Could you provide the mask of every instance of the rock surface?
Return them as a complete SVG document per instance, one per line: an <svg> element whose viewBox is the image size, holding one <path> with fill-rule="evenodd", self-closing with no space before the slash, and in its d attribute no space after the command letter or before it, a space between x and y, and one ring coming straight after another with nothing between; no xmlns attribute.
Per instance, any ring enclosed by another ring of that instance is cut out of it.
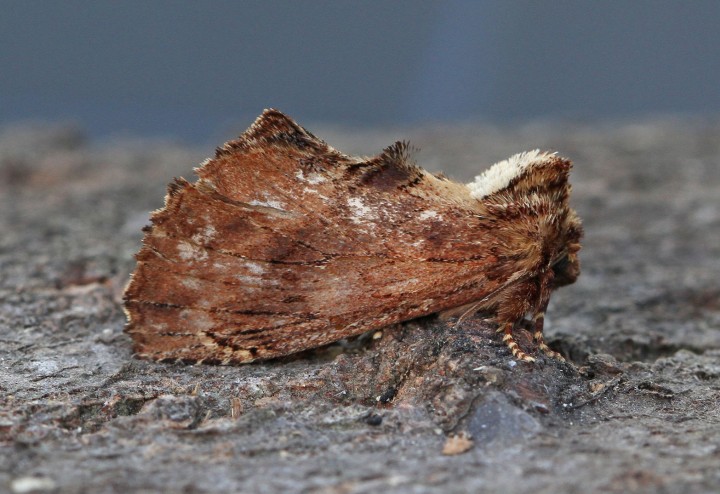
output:
<svg viewBox="0 0 720 494"><path fill-rule="evenodd" d="M546 322L549 343L569 358L570 364L541 358L536 365L514 363L489 322L476 316L460 324L432 317L385 329L381 338L364 338L278 361L232 367L167 365L133 359L120 300L149 211L161 206L166 184L174 176L192 177L191 168L212 150L193 151L167 142L118 141L101 144L86 143L79 131L65 127L9 127L0 137L0 492L311 492L334 493L409 492L625 492L710 493L720 488L720 121L663 120L632 124L547 124L508 129L486 126L420 129L398 134L424 149L416 158L423 167L467 181L493 162L528 148L555 149L574 160L574 203L586 227L579 282L554 294ZM388 132L344 133L330 129L311 129L338 149L369 155L388 145Z"/></svg>

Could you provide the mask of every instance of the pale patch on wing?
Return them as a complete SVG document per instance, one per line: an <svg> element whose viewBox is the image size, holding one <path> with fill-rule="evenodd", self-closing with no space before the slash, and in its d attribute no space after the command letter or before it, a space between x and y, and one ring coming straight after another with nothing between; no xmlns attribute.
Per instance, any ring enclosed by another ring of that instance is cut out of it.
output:
<svg viewBox="0 0 720 494"><path fill-rule="evenodd" d="M534 165L541 163L555 154L541 151L537 148L536 150L520 153L513 156L503 161L497 163L480 175L476 176L473 182L466 184L470 190L471 196L477 199L481 199L507 187L514 178L519 176Z"/></svg>
<svg viewBox="0 0 720 494"><path fill-rule="evenodd" d="M197 280L193 278L187 277L189 278L183 278L181 281L182 285L190 289L197 289L199 288L199 284Z"/></svg>
<svg viewBox="0 0 720 494"><path fill-rule="evenodd" d="M235 274L234 278L241 282L244 286L244 290L250 290L252 286L262 287L265 286L274 286L272 287L280 286L281 282L277 279L265 279L261 276L266 273L266 269L259 263L250 261L246 261L244 264L245 271Z"/></svg>
<svg viewBox="0 0 720 494"><path fill-rule="evenodd" d="M347 205L351 208L353 215L351 219L354 223L362 223L371 222L377 219L377 215L375 211L364 203L361 198L354 197L347 200Z"/></svg>
<svg viewBox="0 0 720 494"><path fill-rule="evenodd" d="M442 216L435 211L431 210L427 210L429 211L424 211L418 216L421 221L423 221L431 219L442 219Z"/></svg>
<svg viewBox="0 0 720 494"><path fill-rule="evenodd" d="M256 291L255 287L265 288L268 287L276 287L281 285L281 283L275 280L265 280L261 278L239 274L238 274L233 277L242 284L243 290L247 292Z"/></svg>
<svg viewBox="0 0 720 494"><path fill-rule="evenodd" d="M248 270L252 273L256 275L260 275L264 273L266 271L265 270L260 264L252 262L247 262L245 265Z"/></svg>
<svg viewBox="0 0 720 494"><path fill-rule="evenodd" d="M270 199L267 199L263 201L255 200L251 200L248 204L252 206L259 206L273 208L281 211L285 211L284 204L279 201Z"/></svg>
<svg viewBox="0 0 720 494"><path fill-rule="evenodd" d="M180 258L186 261L194 260L195 261L202 261L207 259L208 255L206 251L195 245L188 242L183 241L179 241L177 247Z"/></svg>
<svg viewBox="0 0 720 494"><path fill-rule="evenodd" d="M294 176L299 180L305 182L311 185L316 185L327 181L327 178L317 173L312 173L305 177L303 170L298 170Z"/></svg>
<svg viewBox="0 0 720 494"><path fill-rule="evenodd" d="M198 244L205 244L211 241L215 237L217 233L216 229L211 225L207 225L202 231L197 233L192 236L193 241Z"/></svg>
<svg viewBox="0 0 720 494"><path fill-rule="evenodd" d="M329 204L334 204L334 200L322 194L316 190L308 187L306 187L303 191L304 193L313 194L320 198L324 203Z"/></svg>

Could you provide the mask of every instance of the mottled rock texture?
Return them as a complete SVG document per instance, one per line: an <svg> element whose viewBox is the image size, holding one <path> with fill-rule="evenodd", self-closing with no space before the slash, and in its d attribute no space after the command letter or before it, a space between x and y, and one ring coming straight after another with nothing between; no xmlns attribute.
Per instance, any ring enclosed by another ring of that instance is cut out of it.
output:
<svg viewBox="0 0 720 494"><path fill-rule="evenodd" d="M422 151L415 156L419 165L467 181L494 162L526 148L553 149L575 160L573 202L586 225L579 282L553 294L546 323L549 344L570 359L565 364L542 357L536 365L516 364L488 321L476 316L456 326L453 320L427 318L383 330L381 338L367 337L277 361L231 367L169 365L133 359L120 300L149 211L161 206L166 184L174 175L193 179L191 169L213 149L192 150L172 143L122 140L88 144L77 130L60 126L12 127L0 132L0 492L312 492L335 493L408 492L627 492L708 493L720 491L720 122L668 119L630 124L547 123L508 128L476 126L357 132L310 128L336 148L363 155L374 154L397 138L410 138ZM449 437L472 437L472 448L458 455L442 454Z"/></svg>

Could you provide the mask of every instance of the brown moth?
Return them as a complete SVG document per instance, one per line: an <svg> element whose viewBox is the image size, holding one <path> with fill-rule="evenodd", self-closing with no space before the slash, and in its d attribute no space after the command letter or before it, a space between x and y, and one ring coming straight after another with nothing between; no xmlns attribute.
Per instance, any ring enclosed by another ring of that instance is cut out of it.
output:
<svg viewBox="0 0 720 494"><path fill-rule="evenodd" d="M169 185L164 207L152 214L124 300L128 319L126 330L132 337L137 355L153 359L216 364L240 363L283 356L396 323L463 306L494 313L507 346L518 360L533 361L513 340L513 328L529 314L534 322L534 336L540 350L559 358L543 341L543 316L553 289L574 282L579 273L578 251L582 230L579 218L568 205L570 161L539 150L520 154L493 166L469 184L461 184L419 168L408 159L408 144L399 141L371 160L341 154L277 110L266 110L243 135L218 149L215 156L195 170L199 178L194 184L180 178Z"/></svg>

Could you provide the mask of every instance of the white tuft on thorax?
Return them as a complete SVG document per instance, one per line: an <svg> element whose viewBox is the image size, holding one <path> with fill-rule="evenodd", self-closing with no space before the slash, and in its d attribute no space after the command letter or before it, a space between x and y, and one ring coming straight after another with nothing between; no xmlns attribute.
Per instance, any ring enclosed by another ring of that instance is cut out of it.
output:
<svg viewBox="0 0 720 494"><path fill-rule="evenodd" d="M497 163L480 175L476 176L474 181L466 184L470 191L472 197L479 199L486 197L504 188L516 177L522 174L529 168L536 164L540 164L556 153L549 153L537 150L520 153L513 156L503 161Z"/></svg>

